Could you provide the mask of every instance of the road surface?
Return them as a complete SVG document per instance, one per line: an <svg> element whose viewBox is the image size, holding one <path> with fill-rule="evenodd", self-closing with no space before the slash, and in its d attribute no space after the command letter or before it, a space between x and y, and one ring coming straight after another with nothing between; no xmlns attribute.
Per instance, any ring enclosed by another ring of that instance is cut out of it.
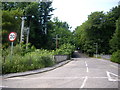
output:
<svg viewBox="0 0 120 90"><path fill-rule="evenodd" d="M118 64L111 62L108 60L99 59L93 58L88 58L86 55L75 52L74 55L77 58L73 58L72 61L63 66L58 68L51 71L46 72L37 74L30 75L17 77L9 78L4 78L3 76L2 85L1 87L6 88L118 88L119 86L118 84L120 80L119 72L117 71L120 71L120 66L119 68Z"/></svg>
<svg viewBox="0 0 120 90"><path fill-rule="evenodd" d="M118 70L120 70L120 69L118 66L118 64L110 62L111 61L101 59L91 58L74 58L72 61L63 66L58 68L51 71L46 72L42 73L25 76L9 78L3 78L2 87L9 88L118 88L118 83L120 80L119 76L118 75Z"/></svg>

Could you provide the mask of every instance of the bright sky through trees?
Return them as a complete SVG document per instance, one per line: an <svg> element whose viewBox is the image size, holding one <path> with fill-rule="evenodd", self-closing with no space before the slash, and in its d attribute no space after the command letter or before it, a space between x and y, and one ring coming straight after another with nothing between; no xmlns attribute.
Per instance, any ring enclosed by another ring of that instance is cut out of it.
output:
<svg viewBox="0 0 120 90"><path fill-rule="evenodd" d="M56 8L55 12L54 10L53 12L54 16L52 17L58 17L60 20L68 22L69 25L72 26L72 30L74 30L76 27L77 26L81 25L83 22L87 20L88 15L92 14L91 13L91 12L100 11L108 12L109 10L118 5L119 0L53 0L53 4L52 4L54 8Z"/></svg>

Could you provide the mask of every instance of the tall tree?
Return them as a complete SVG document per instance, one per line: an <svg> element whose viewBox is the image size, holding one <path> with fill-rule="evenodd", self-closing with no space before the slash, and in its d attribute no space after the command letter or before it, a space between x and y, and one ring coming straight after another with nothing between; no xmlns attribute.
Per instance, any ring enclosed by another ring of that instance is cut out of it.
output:
<svg viewBox="0 0 120 90"><path fill-rule="evenodd" d="M108 12L106 14L102 12L95 12L91 13L88 17L88 20L84 22L81 26L77 27L75 31L76 39L79 39L75 41L78 43L77 44L77 47L79 47L86 52L86 53L91 54L95 53L95 48L96 48L94 44L94 43L96 44L97 42L98 48L98 53L103 53L103 52L107 54L110 53L110 49L109 42L115 31L116 27L116 21L120 16L120 5L118 6L117 6L113 8Z"/></svg>
<svg viewBox="0 0 120 90"><path fill-rule="evenodd" d="M34 46L35 44L36 48L47 48L48 41L49 37L49 30L51 30L51 29L50 25L49 25L51 21L50 21L52 14L49 14L54 10L51 6L52 2L42 2L40 3L32 3L28 6L26 7L25 12L25 16L32 16L32 14L35 18L34 19L30 19L30 17L27 18L28 22L32 22L30 24L30 41Z"/></svg>
<svg viewBox="0 0 120 90"><path fill-rule="evenodd" d="M116 22L116 30L111 40L110 41L110 45L112 49L111 51L114 52L118 50L120 50L120 16Z"/></svg>
<svg viewBox="0 0 120 90"><path fill-rule="evenodd" d="M20 18L16 20L15 17L15 16L19 16L19 18L22 14L22 11L19 9L15 10L10 10L12 11L6 10L1 13L3 13L2 16L2 38L3 36L2 41L3 45L2 45L4 49L4 47L8 47L9 46L8 35L10 32L16 32L17 34L17 38L16 43L18 43L20 39L19 36L20 38L20 27L21 19Z"/></svg>

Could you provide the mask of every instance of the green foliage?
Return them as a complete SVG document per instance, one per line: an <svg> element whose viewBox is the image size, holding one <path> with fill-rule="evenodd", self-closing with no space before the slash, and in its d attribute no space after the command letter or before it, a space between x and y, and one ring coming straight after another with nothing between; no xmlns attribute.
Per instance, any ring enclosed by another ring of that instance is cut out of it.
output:
<svg viewBox="0 0 120 90"><path fill-rule="evenodd" d="M70 27L67 22L63 22L61 21L56 17L55 19L54 17L53 26L53 33L52 31L50 35L51 35L52 44L52 48L55 49L56 41L55 39L56 37L57 34L59 39L58 40L58 49L61 45L69 43L71 44L75 44L74 39L73 33L69 30L70 28ZM53 39L54 37L54 41Z"/></svg>
<svg viewBox="0 0 120 90"><path fill-rule="evenodd" d="M18 54L14 54L12 57L9 53L6 57L7 58L3 58L3 61L2 64L3 62L2 66L3 64L2 69L3 69L2 72L4 74L8 73L23 72L25 71L37 69L47 67L54 65L54 61L52 55L53 53L50 52L46 50L37 50L33 52L26 53L24 56L17 53Z"/></svg>
<svg viewBox="0 0 120 90"><path fill-rule="evenodd" d="M107 13L106 14L102 12L95 12L91 13L88 17L88 20L83 23L82 25L77 27L74 33L75 41L77 47L84 52L85 52L91 56L95 53L96 47L94 43L97 43L98 45L98 54L102 53L109 54L111 53L110 50L112 48L112 52L119 49L120 44L118 44L120 40L119 38L120 36L117 36L118 34L113 35L115 31L115 29L117 29L116 32L120 32L119 27L120 26L118 22L119 22L119 20L120 14L118 14L120 10L120 5L113 8ZM116 21L118 18L117 25L116 27L115 25ZM111 37L113 36L113 38L111 41ZM109 46L109 42L110 40L110 44ZM110 47L111 45L111 48Z"/></svg>
<svg viewBox="0 0 120 90"><path fill-rule="evenodd" d="M24 9L26 6L30 4L30 2L2 2L2 6L3 6L2 10L10 10L8 11L14 10L18 8Z"/></svg>
<svg viewBox="0 0 120 90"><path fill-rule="evenodd" d="M110 45L112 49L111 48L111 52L116 52L114 51L120 50L120 16L116 23L116 30L111 40L110 41Z"/></svg>
<svg viewBox="0 0 120 90"><path fill-rule="evenodd" d="M13 54L15 55L19 55L24 56L26 53L35 51L36 48L29 43L27 45L21 44L17 44L17 45L13 47ZM2 51L2 55L4 58L11 53L11 47L10 47L6 49L3 49ZM26 45L28 48L26 50Z"/></svg>
<svg viewBox="0 0 120 90"><path fill-rule="evenodd" d="M56 50L54 54L57 55L71 55L74 50L75 50L75 46L68 43L66 44L61 45L59 49L56 49Z"/></svg>
<svg viewBox="0 0 120 90"><path fill-rule="evenodd" d="M63 22L59 20L57 19L59 18L54 18L54 20L52 21L50 20L52 15L51 12L55 11L54 10L52 6L51 7L52 2L43 2L39 3L35 2L8 2L4 3L3 1L2 5L3 5L2 27L3 27L2 34L3 40L2 38L3 46L1 47L6 48L10 46L10 42L8 40L8 34L12 31L17 32L17 39L14 43L15 45L19 43L21 32L20 33L21 25L21 21L20 17L24 15L28 18L25 19L25 23L24 26L26 27L30 27L30 29L29 42L37 48L39 49L44 48L42 49L47 49L52 50L56 48L55 46L56 44L55 39L52 38L55 38L58 33L60 39L59 40L58 47L66 43L75 44L74 39L73 33L69 30L70 28L70 27L67 22ZM18 16L17 17L17 18L14 17ZM33 15L34 17L34 18L32 17ZM25 37L24 40L25 42Z"/></svg>
<svg viewBox="0 0 120 90"><path fill-rule="evenodd" d="M37 48L46 48L48 44L46 41L47 40L48 42L49 38L49 34L48 33L50 29L52 30L49 24L52 14L49 14L54 10L51 6L51 3L53 2L43 2L39 3L35 2L6 2L4 3L3 1L2 5L3 5L2 11L3 9L2 20L2 35L3 39L2 40L3 44L3 48L5 48L9 47L10 44L8 40L8 34L12 31L17 32L17 38L16 42L13 43L16 44L19 42L20 38L19 39L20 35L21 19L20 20L21 16L25 15L27 18L25 20L25 25L23 26L27 27L30 27L30 33L29 42ZM18 16L17 17L17 18L14 17ZM34 18L31 17L34 16Z"/></svg>
<svg viewBox="0 0 120 90"><path fill-rule="evenodd" d="M32 43L36 48L41 49L39 48L44 48L44 49L48 47L47 45L48 45L50 41L48 42L50 36L49 33L50 31L48 30L52 30L49 24L50 24L51 21L50 21L52 14L49 14L54 10L51 6L51 2L48 2L44 3L46 2L36 3L35 2L30 4L25 8L25 15L28 16L26 15L32 16L33 14L34 18L28 17L26 24L27 22L27 26L30 26L30 41L29 39L30 43Z"/></svg>
<svg viewBox="0 0 120 90"><path fill-rule="evenodd" d="M115 62L120 64L120 50L117 50L119 51L114 52L111 57L111 61Z"/></svg>
<svg viewBox="0 0 120 90"><path fill-rule="evenodd" d="M18 9L10 11L7 10L2 12L2 45L3 43L2 47L5 48L9 46L10 42L8 40L8 36L10 32L16 32L17 34L17 40L13 43L18 43L20 35L20 25L21 21L20 18L16 19L15 18L16 16L20 17L22 14L23 13L21 9L20 11L19 7Z"/></svg>
<svg viewBox="0 0 120 90"><path fill-rule="evenodd" d="M77 43L78 41L77 46L81 48L80 49L87 53L91 56L95 53L95 47L94 43L98 43L99 45L98 50L99 48L99 53L100 52L104 52L102 51L100 51L101 50L101 46L104 42L105 37L104 39L101 37L104 37L100 35L103 34L104 34L104 30L102 28L102 23L104 20L105 15L104 14L103 12L93 12L95 13L91 13L88 17L88 20L85 22L80 26L76 28L76 34L75 32Z"/></svg>

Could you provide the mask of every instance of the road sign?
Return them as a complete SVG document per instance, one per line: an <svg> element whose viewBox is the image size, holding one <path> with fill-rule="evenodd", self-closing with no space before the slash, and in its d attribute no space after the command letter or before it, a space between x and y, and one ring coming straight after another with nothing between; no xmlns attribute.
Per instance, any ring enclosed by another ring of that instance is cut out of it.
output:
<svg viewBox="0 0 120 90"><path fill-rule="evenodd" d="M9 34L9 41L13 42L14 41L16 40L17 34L18 33L12 32Z"/></svg>

